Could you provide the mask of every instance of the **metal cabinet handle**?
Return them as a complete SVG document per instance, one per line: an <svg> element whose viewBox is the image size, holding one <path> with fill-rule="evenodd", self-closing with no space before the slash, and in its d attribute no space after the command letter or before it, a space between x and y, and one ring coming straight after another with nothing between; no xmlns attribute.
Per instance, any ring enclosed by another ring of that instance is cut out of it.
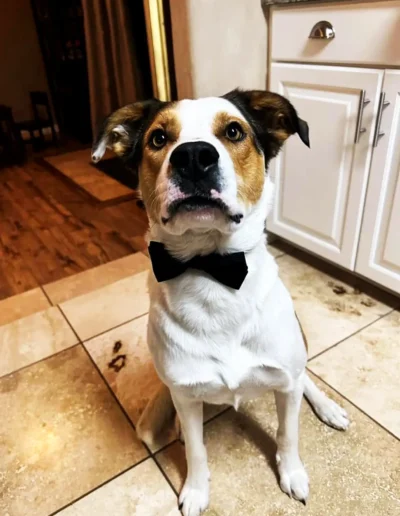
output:
<svg viewBox="0 0 400 516"><path fill-rule="evenodd" d="M380 128L382 119L383 110L389 105L390 105L390 102L385 100L385 94L383 91L380 95L380 99L379 103L377 119L376 128L373 143L373 147L377 147L378 144L381 137L385 136L385 132L380 132Z"/></svg>
<svg viewBox="0 0 400 516"><path fill-rule="evenodd" d="M367 129L362 127L362 123L364 108L366 105L370 103L370 100L365 98L366 94L366 90L361 90L360 95L360 100L358 113L356 125L355 139L355 143L358 143L360 139L361 134L365 133Z"/></svg>
<svg viewBox="0 0 400 516"><path fill-rule="evenodd" d="M316 23L311 30L309 37L311 39L333 39L335 36L335 30L333 26L330 22L326 21L321 21L317 23Z"/></svg>

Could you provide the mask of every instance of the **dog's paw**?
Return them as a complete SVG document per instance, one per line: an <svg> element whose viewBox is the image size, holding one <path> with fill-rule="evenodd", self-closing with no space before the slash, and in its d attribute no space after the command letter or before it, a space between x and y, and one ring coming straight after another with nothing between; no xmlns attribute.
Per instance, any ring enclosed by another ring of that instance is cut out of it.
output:
<svg viewBox="0 0 400 516"><path fill-rule="evenodd" d="M180 494L179 499L179 508L181 511L183 516L198 516L208 507L209 499L209 489L208 480L201 485L194 487L190 484L186 482Z"/></svg>
<svg viewBox="0 0 400 516"><path fill-rule="evenodd" d="M280 486L283 492L285 492L288 496L302 502L305 506L309 493L309 481L307 473L300 459L294 460L283 460L278 454L276 455L280 479Z"/></svg>
<svg viewBox="0 0 400 516"><path fill-rule="evenodd" d="M326 397L323 404L315 408L317 414L320 419L327 425L339 430L347 430L350 424L350 421L346 411L330 398Z"/></svg>

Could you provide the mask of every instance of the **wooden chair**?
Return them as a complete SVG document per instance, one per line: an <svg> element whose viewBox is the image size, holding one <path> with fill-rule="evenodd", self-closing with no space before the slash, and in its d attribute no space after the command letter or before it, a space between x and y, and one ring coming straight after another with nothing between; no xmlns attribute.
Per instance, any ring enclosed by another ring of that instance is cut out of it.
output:
<svg viewBox="0 0 400 516"><path fill-rule="evenodd" d="M46 142L43 130L45 127L50 127L52 138L51 140L53 144L58 144L58 140L54 125L54 121L51 110L48 96L46 92L36 91L32 91L30 94L31 102L34 118L33 120L29 120L18 123L19 129L29 132L30 138L29 143L33 143L34 148L43 147ZM39 131L39 139L35 135L35 131Z"/></svg>
<svg viewBox="0 0 400 516"><path fill-rule="evenodd" d="M21 164L25 159L26 155L25 150L19 129L13 118L12 109L9 107L4 105L0 105L0 166L6 166L16 164Z"/></svg>

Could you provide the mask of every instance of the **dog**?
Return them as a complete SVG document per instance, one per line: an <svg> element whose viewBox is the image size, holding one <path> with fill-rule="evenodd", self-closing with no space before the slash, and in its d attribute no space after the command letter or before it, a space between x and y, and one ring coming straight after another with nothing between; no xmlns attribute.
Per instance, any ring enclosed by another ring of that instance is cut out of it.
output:
<svg viewBox="0 0 400 516"><path fill-rule="evenodd" d="M273 185L268 173L268 166L289 136L295 135L309 147L309 129L288 99L272 92L235 90L223 96L171 102L153 100L131 104L114 112L105 121L92 148L92 159L96 162L102 158L107 148L111 148L133 170L137 171L140 191L149 219L149 250L154 272L149 279L150 306L148 328L148 343L158 375L165 385L144 412L137 426L138 435L146 442L172 413L174 405L180 421L185 441L187 476L179 497L179 506L184 516L197 516L207 508L209 501L209 474L206 449L203 443L203 403L239 405L270 390L274 391L279 424L276 457L281 489L290 496L305 503L309 492L309 480L298 451L298 433L300 404L304 394L321 420L333 427L344 430L350 425L346 412L321 392L306 373L307 352L305 339L289 293L279 278L277 264L266 247L265 222L273 200Z"/></svg>

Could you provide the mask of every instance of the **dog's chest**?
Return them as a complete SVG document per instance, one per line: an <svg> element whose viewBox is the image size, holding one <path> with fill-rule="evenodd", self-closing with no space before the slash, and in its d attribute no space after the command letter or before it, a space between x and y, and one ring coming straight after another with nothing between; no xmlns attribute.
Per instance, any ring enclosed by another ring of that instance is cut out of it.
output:
<svg viewBox="0 0 400 516"><path fill-rule="evenodd" d="M152 303L149 324L149 343L157 369L164 382L188 396L198 398L209 403L238 405L242 401L256 397L269 389L289 387L297 366L291 361L295 353L288 359L289 349L293 343L285 333L294 334L290 329L293 319L287 321L286 314L292 315L293 310L290 298L280 282L272 289L267 297L264 291L254 285L249 285L249 292L243 289L239 295L226 295L226 289L195 289L189 276L187 286L181 280L180 291L186 292L184 307L179 306L179 292L169 291L169 299L161 298L163 303ZM165 310L167 301L174 307L174 311Z"/></svg>
<svg viewBox="0 0 400 516"><path fill-rule="evenodd" d="M249 275L239 292L233 292L196 272L190 273L170 282L166 287L153 283L151 290L151 302L148 341L158 373L164 382L172 389L179 389L183 394L217 404L225 403L235 405L247 399L254 398L270 389L278 388L282 389L289 388L292 380L304 367L306 356L295 318L291 298L282 283L277 277L276 266L264 267L262 263L250 264Z"/></svg>
<svg viewBox="0 0 400 516"><path fill-rule="evenodd" d="M237 408L241 402L257 397L267 390L288 386L290 379L283 369L274 361L270 359L263 360L259 354L253 352L244 346L235 344L231 349L227 348L228 352L221 357L210 356L196 362L196 366L189 361L186 365L191 377L180 378L179 390L187 396L200 399L206 402L214 404L229 404Z"/></svg>

